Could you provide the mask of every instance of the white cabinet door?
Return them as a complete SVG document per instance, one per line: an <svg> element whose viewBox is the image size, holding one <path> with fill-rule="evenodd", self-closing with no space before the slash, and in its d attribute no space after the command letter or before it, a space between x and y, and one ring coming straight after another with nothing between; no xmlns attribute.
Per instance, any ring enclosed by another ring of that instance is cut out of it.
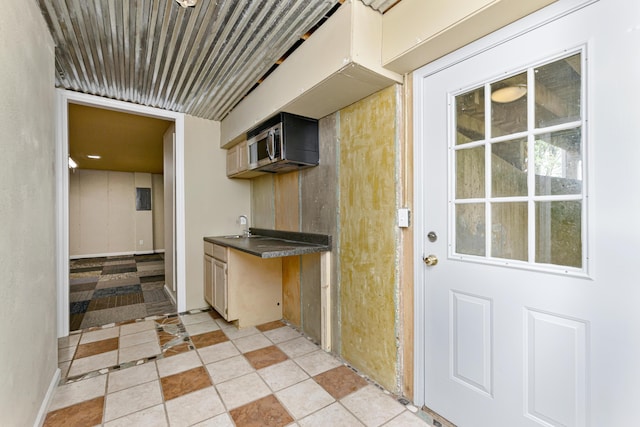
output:
<svg viewBox="0 0 640 427"><path fill-rule="evenodd" d="M214 306L214 276L213 272L214 260L212 257L205 255L204 258L204 298L210 305Z"/></svg>
<svg viewBox="0 0 640 427"><path fill-rule="evenodd" d="M228 292L227 269L227 264L217 259L213 259L213 275L214 279L213 300L213 306L219 314L223 316L227 320L229 320L228 306L227 302Z"/></svg>

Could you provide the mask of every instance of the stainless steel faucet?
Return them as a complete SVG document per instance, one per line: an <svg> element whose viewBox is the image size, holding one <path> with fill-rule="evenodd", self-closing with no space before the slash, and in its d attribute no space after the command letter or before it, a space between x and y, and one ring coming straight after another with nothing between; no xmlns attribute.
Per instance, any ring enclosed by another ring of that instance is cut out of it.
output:
<svg viewBox="0 0 640 427"><path fill-rule="evenodd" d="M251 233L250 232L248 223L248 219L246 215L240 215L239 217L239 221L240 225L244 225L243 234L244 237L250 237Z"/></svg>

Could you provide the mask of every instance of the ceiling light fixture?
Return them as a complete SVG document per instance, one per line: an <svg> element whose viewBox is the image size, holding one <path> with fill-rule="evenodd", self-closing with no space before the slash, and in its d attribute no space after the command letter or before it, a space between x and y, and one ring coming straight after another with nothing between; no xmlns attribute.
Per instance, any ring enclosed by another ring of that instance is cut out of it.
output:
<svg viewBox="0 0 640 427"><path fill-rule="evenodd" d="M176 0L177 3L184 8L190 7L194 7L197 3L198 0Z"/></svg>
<svg viewBox="0 0 640 427"><path fill-rule="evenodd" d="M74 169L78 167L77 163L69 156L68 160L69 168Z"/></svg>
<svg viewBox="0 0 640 427"><path fill-rule="evenodd" d="M92 159L101 159L101 156L99 155L87 155L87 158Z"/></svg>
<svg viewBox="0 0 640 427"><path fill-rule="evenodd" d="M492 92L491 97L491 101L498 103L508 103L513 102L524 97L527 93L527 87L523 84L508 86L496 90Z"/></svg>

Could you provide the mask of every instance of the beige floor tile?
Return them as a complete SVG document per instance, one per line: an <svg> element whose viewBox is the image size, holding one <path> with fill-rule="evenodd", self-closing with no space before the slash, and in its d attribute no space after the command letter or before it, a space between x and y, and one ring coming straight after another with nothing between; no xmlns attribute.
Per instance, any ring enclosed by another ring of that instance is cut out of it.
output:
<svg viewBox="0 0 640 427"><path fill-rule="evenodd" d="M79 342L81 335L82 334L72 334L65 337L58 338L58 347L59 349L77 346Z"/></svg>
<svg viewBox="0 0 640 427"><path fill-rule="evenodd" d="M405 410L404 406L397 402L394 398L380 390L373 385L369 385L347 396L340 401L345 407L367 426L379 426L389 421L401 413Z"/></svg>
<svg viewBox="0 0 640 427"><path fill-rule="evenodd" d="M128 388L158 379L158 375L155 364L154 362L149 362L144 364L112 372L108 374L108 393L113 393Z"/></svg>
<svg viewBox="0 0 640 427"><path fill-rule="evenodd" d="M302 336L299 332L292 328L286 326L281 328L270 330L263 333L266 337L270 339L274 344L277 344L299 338Z"/></svg>
<svg viewBox="0 0 640 427"><path fill-rule="evenodd" d="M241 355L210 364L206 366L210 376L214 384L218 384L231 379L242 376L255 371L245 357Z"/></svg>
<svg viewBox="0 0 640 427"><path fill-rule="evenodd" d="M126 335L133 334L144 331L154 329L155 331L156 326L156 322L152 320L145 320L121 326L121 330L120 335Z"/></svg>
<svg viewBox="0 0 640 427"><path fill-rule="evenodd" d="M105 374L95 377L72 383L66 384L58 387L55 392L48 411L51 411L76 404L88 400L105 395L107 377Z"/></svg>
<svg viewBox="0 0 640 427"><path fill-rule="evenodd" d="M79 342L81 344L85 344L111 338L118 337L120 332L120 327L108 327L110 328L101 329L89 332L84 333L83 332Z"/></svg>
<svg viewBox="0 0 640 427"><path fill-rule="evenodd" d="M160 404L111 421L104 424L105 427L168 427L164 406L165 405Z"/></svg>
<svg viewBox="0 0 640 427"><path fill-rule="evenodd" d="M58 364L58 366L61 371L61 378L66 378L69 370L70 364L71 366L71 361L65 361L67 362L62 362Z"/></svg>
<svg viewBox="0 0 640 427"><path fill-rule="evenodd" d="M271 394L270 389L258 375L257 373L250 373L250 374L224 382L216 386L220 395L228 410L236 408L265 396Z"/></svg>
<svg viewBox="0 0 640 427"><path fill-rule="evenodd" d="M312 342L306 338L301 337L296 339L295 339L278 344L278 347L290 357L294 358L316 351L320 348Z"/></svg>
<svg viewBox="0 0 640 427"><path fill-rule="evenodd" d="M250 327L239 329L235 327L225 328L223 329L224 333L228 336L229 339L234 340L252 335L255 335L261 332L254 327Z"/></svg>
<svg viewBox="0 0 640 427"><path fill-rule="evenodd" d="M119 344L120 348L131 347L131 346L148 342L153 342L159 340L155 329L148 330L126 335L121 335L119 339Z"/></svg>
<svg viewBox="0 0 640 427"><path fill-rule="evenodd" d="M327 426L338 427L360 427L365 425L359 421L340 404L336 402L301 420L297 423L302 427L323 427Z"/></svg>
<svg viewBox="0 0 640 427"><path fill-rule="evenodd" d="M244 337L233 340L233 342L240 351L244 353L262 348L273 345L271 341L267 339L264 335L260 334L253 335Z"/></svg>
<svg viewBox="0 0 640 427"><path fill-rule="evenodd" d="M196 323L185 326L186 331L191 335L196 335L221 329L215 321L208 321L206 322Z"/></svg>
<svg viewBox="0 0 640 427"><path fill-rule="evenodd" d="M123 363L131 361L140 360L144 358L153 356L161 354L161 350L159 345L157 341L155 342L148 342L131 346L132 347L120 348L119 353L118 363Z"/></svg>
<svg viewBox="0 0 640 427"><path fill-rule="evenodd" d="M306 371L309 375L313 376L337 367L342 366L342 363L330 354L322 350L317 351L297 358L293 360Z"/></svg>
<svg viewBox="0 0 640 427"><path fill-rule="evenodd" d="M189 351L173 356L157 360L157 365L160 377L163 377L171 375L201 366L203 365L196 351Z"/></svg>
<svg viewBox="0 0 640 427"><path fill-rule="evenodd" d="M118 363L118 351L116 350L111 351L83 358L77 359L72 361L69 371L68 376L73 377L105 368L117 365Z"/></svg>
<svg viewBox="0 0 640 427"><path fill-rule="evenodd" d="M235 346L231 341L222 343L200 349L197 350L204 364L208 364L229 358L240 354L239 350Z"/></svg>
<svg viewBox="0 0 640 427"><path fill-rule="evenodd" d="M224 330L232 328L238 329L237 328L233 323L231 323L228 322L222 318L219 318L215 320L219 327Z"/></svg>
<svg viewBox="0 0 640 427"><path fill-rule="evenodd" d="M194 424L211 418L217 415L224 413L225 409L214 387L208 387L179 397L166 402L166 408L171 426L175 427L190 426Z"/></svg>
<svg viewBox="0 0 640 427"><path fill-rule="evenodd" d="M332 396L313 380L309 379L280 391L276 393L277 397L291 414L297 419L302 418L329 405L335 401Z"/></svg>
<svg viewBox="0 0 640 427"><path fill-rule="evenodd" d="M228 414L224 413L194 425L193 427L235 427L235 425Z"/></svg>
<svg viewBox="0 0 640 427"><path fill-rule="evenodd" d="M199 313L193 314L180 315L180 318L184 326L200 323L215 323L211 316L210 316L208 312L203 312Z"/></svg>
<svg viewBox="0 0 640 427"><path fill-rule="evenodd" d="M429 427L428 423L409 411L405 410L405 411L384 425L386 427Z"/></svg>
<svg viewBox="0 0 640 427"><path fill-rule="evenodd" d="M309 375L291 360L288 360L259 370L258 373L269 386L272 390L277 391L293 385L303 381L309 379Z"/></svg>
<svg viewBox="0 0 640 427"><path fill-rule="evenodd" d="M110 421L162 403L163 401L159 381L152 381L107 395L106 397L104 421Z"/></svg>
<svg viewBox="0 0 640 427"><path fill-rule="evenodd" d="M77 347L73 346L74 347L70 347L59 349L58 352L58 362L63 362L72 360Z"/></svg>

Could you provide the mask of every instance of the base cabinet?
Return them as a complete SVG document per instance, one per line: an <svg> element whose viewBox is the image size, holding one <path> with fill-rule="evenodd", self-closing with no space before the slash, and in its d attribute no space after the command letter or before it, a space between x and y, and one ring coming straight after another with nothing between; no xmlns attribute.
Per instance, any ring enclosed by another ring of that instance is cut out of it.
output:
<svg viewBox="0 0 640 427"><path fill-rule="evenodd" d="M239 327L245 327L282 319L282 267L281 258L274 258L264 259L233 249L205 241L204 286L204 292L205 300L226 320L234 323Z"/></svg>

